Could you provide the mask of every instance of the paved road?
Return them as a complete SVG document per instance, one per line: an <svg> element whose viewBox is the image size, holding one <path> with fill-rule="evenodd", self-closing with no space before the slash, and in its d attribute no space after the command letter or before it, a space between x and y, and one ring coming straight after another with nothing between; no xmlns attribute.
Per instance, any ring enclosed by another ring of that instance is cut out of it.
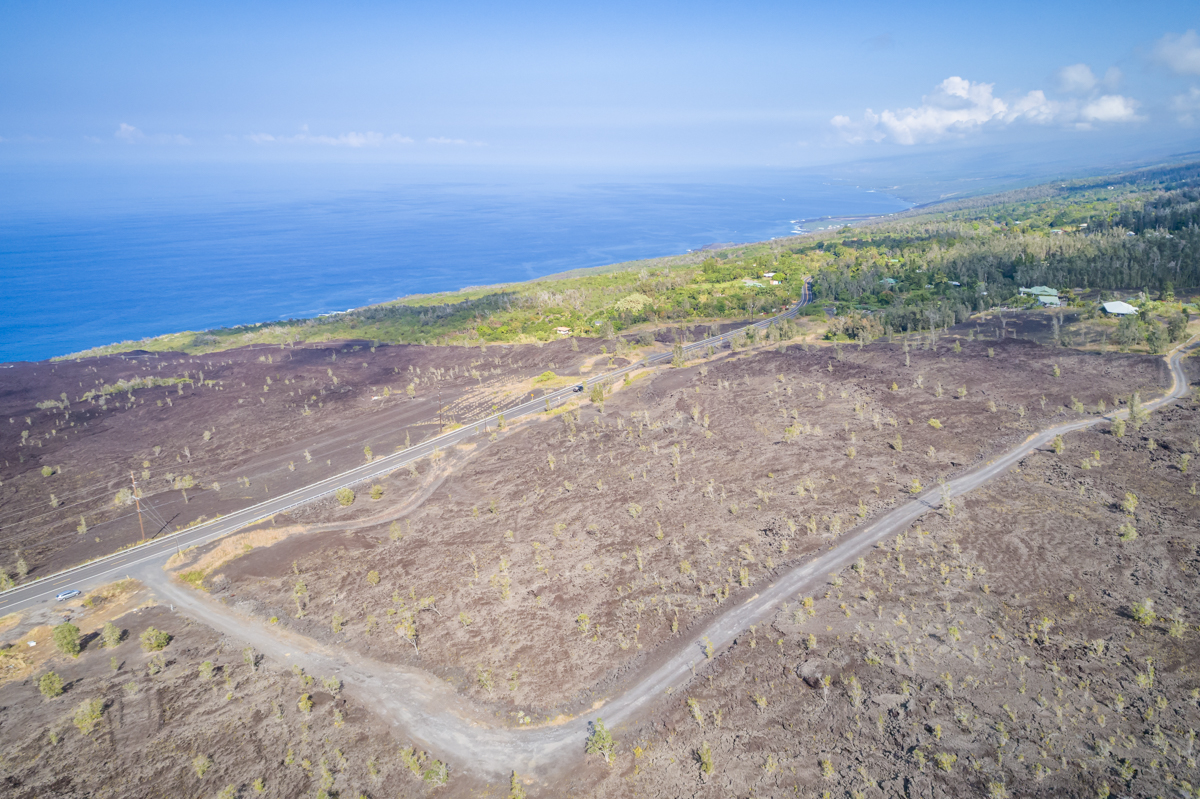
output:
<svg viewBox="0 0 1200 799"><path fill-rule="evenodd" d="M85 589L118 578L147 563L164 561L178 550L209 543L248 525L331 494L341 488L358 485L428 456L436 449L443 449L495 428L502 417L507 421L544 411L549 407L559 405L575 396L575 387L571 386L544 394L450 432L434 437L400 452L381 457L357 467L211 521L60 572L0 593L0 616L52 600L58 592L68 588ZM800 307L812 301L809 287L805 283L800 300L781 314L723 334L685 345L684 353L693 354L722 345L749 328L764 330L774 322L795 316ZM654 355L636 363L586 380L584 385L617 380L632 371L670 361L674 354L667 352Z"/></svg>
<svg viewBox="0 0 1200 799"><path fill-rule="evenodd" d="M705 664L705 638L720 652L751 625L769 618L783 600L819 592L832 572L840 572L883 540L901 533L925 513L941 506L943 495L941 487L932 489L839 538L830 549L780 575L777 580L674 643L675 653L621 694L607 699L599 709L561 724L519 729L496 727L494 717L454 691L452 687L421 669L384 664L319 645L308 639L266 625L171 581L160 568L147 567L136 575L179 610L232 637L247 642L279 663L298 663L314 674L337 674L352 693L400 728L402 735L413 740L458 770L501 781L513 770L548 781L565 775L583 752L589 722L600 716L610 728L638 719L671 691L678 701L684 701L682 689ZM1090 416L1048 428L1005 453L944 484L946 493L953 499L1002 475L1038 448L1048 446L1054 437L1127 415L1127 410L1100 416ZM1184 347L1168 356L1173 383L1165 396L1144 405L1152 410L1187 394L1189 386L1181 364Z"/></svg>

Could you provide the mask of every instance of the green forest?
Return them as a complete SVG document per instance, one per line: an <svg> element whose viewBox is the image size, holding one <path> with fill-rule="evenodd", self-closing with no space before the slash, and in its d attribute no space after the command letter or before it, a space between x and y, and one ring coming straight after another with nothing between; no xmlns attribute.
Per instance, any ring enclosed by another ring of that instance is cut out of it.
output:
<svg viewBox="0 0 1200 799"><path fill-rule="evenodd" d="M646 323L679 325L767 315L798 299L805 281L810 279L815 301L804 313L824 315L824 308L836 308L835 331L849 338L948 325L993 307L1021 307L1035 303L1018 289L1041 284L1058 290L1066 302L1085 307L1110 298L1162 300L1200 285L1200 162L1149 168L1116 175L1054 183L992 195L935 204L837 230L673 258L583 270L527 282L416 296L328 316L176 334L98 348L66 357L80 357L132 350L207 352L252 344L354 339L388 343L458 344L543 341L558 338L563 327L573 336L610 336Z"/></svg>

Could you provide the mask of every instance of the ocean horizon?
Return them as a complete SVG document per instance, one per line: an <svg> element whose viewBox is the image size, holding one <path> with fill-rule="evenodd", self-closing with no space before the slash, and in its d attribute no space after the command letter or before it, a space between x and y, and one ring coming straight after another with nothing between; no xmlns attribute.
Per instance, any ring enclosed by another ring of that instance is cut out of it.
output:
<svg viewBox="0 0 1200 799"><path fill-rule="evenodd" d="M751 171L692 176L615 177L587 175L572 178L505 172L438 174L408 170L256 170L252 174L198 167L182 170L59 169L10 173L0 184L0 270L4 286L0 327L0 361L40 360L103 345L178 332L313 316L420 294L532 279L574 269L679 254L719 242L743 243L794 235L796 220L895 213L911 206L885 193L806 173Z"/></svg>

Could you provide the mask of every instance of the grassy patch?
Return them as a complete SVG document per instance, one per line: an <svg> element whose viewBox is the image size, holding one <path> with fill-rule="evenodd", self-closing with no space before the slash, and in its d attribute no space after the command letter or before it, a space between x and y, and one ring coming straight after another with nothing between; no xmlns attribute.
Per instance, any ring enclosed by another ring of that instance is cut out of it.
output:
<svg viewBox="0 0 1200 799"><path fill-rule="evenodd" d="M204 591L203 580L207 573L204 569L193 569L179 574L180 579L197 589Z"/></svg>

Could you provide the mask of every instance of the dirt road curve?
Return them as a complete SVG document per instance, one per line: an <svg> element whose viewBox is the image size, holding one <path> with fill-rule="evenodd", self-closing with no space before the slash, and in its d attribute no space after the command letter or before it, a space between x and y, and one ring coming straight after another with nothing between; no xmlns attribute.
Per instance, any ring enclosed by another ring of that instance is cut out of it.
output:
<svg viewBox="0 0 1200 799"><path fill-rule="evenodd" d="M145 563L136 573L167 602L230 636L245 641L282 664L298 663L312 674L337 674L353 693L453 767L485 777L502 778L513 770L545 779L554 772L566 768L583 752L588 723L600 715L611 728L633 720L666 694L667 688L682 688L705 661L704 638L721 652L746 628L769 617L784 599L818 591L830 573L842 570L883 539L904 531L912 522L943 503L943 489L937 487L841 537L830 550L785 573L743 604L733 607L678 643L676 652L640 678L623 693L609 699L594 713L559 724L526 729L491 727L492 717L436 678L417 669L402 669L329 650L301 637L270 628L171 581L155 563ZM1057 425L1033 436L1019 446L945 484L945 494L953 499L1005 473L1034 450L1047 445L1058 435L1081 429L1127 414L1123 411ZM1190 342L1167 355L1173 382L1165 396L1145 404L1151 410L1186 395L1189 386L1180 361Z"/></svg>

